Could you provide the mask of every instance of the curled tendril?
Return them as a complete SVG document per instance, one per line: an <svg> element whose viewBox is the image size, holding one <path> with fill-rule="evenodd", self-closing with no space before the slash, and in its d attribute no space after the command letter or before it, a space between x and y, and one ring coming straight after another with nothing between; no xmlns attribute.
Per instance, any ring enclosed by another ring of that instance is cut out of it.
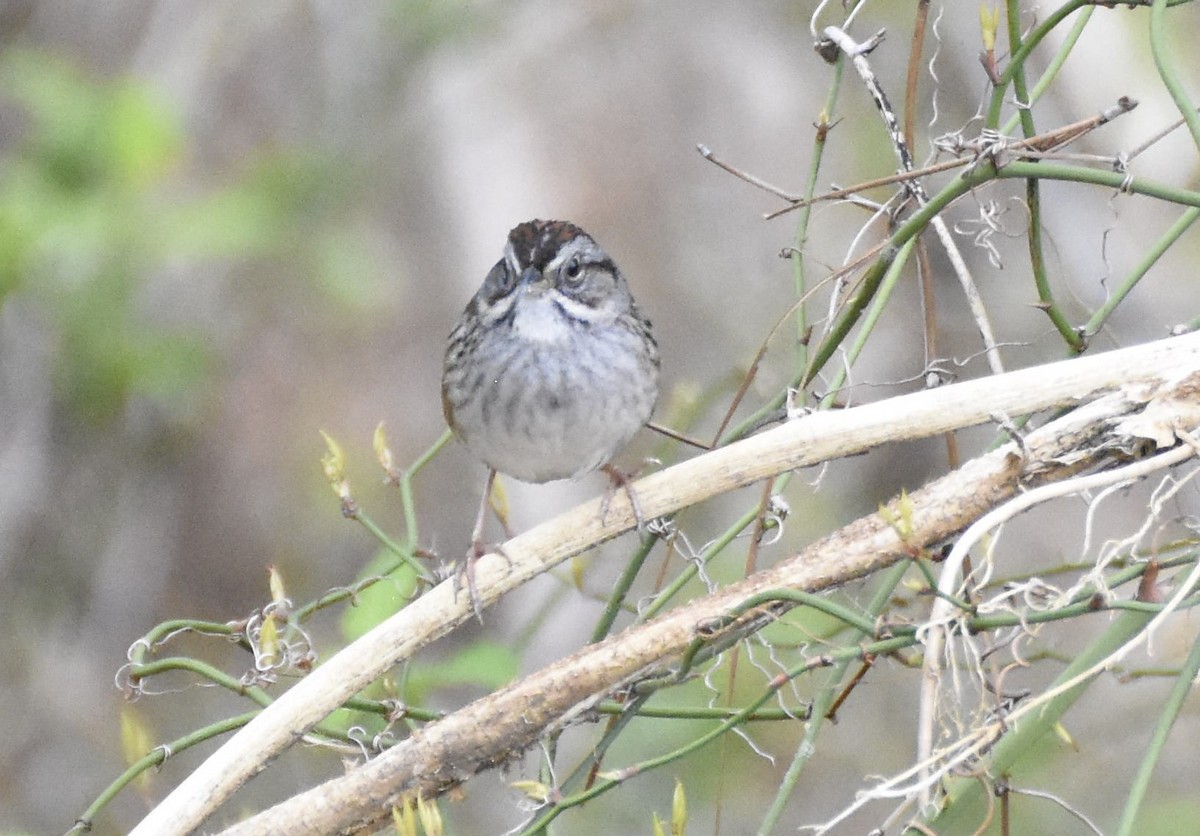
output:
<svg viewBox="0 0 1200 836"><path fill-rule="evenodd" d="M346 730L347 739L358 746L364 761L370 760L371 754L370 746L366 742L367 733L364 727L355 725Z"/></svg>
<svg viewBox="0 0 1200 836"><path fill-rule="evenodd" d="M156 769L160 769L163 764L170 758L173 756L174 752L172 748L169 744L163 743L155 747L151 752L161 752L161 758L156 766Z"/></svg>
<svg viewBox="0 0 1200 836"><path fill-rule="evenodd" d="M126 659L133 663L134 656L138 654L139 649L143 652L148 653L152 652L153 648L151 644L145 637L141 637L133 642L127 650Z"/></svg>
<svg viewBox="0 0 1200 836"><path fill-rule="evenodd" d="M407 704L397 699L387 699L382 701L382 704L387 710L385 717L389 724L397 722L403 719L408 715L409 709Z"/></svg>
<svg viewBox="0 0 1200 836"><path fill-rule="evenodd" d="M135 701L146 693L140 679L133 674L134 663L130 662L119 667L114 676L115 687L130 701Z"/></svg>

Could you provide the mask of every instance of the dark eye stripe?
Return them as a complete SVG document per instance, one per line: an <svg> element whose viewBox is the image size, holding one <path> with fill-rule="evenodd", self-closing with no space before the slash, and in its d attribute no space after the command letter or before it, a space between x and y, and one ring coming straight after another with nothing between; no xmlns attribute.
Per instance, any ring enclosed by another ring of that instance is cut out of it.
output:
<svg viewBox="0 0 1200 836"><path fill-rule="evenodd" d="M555 298L554 303L555 307L565 319L582 327L588 327L592 325L592 320L588 318L584 318L576 315L566 306L559 300ZM589 300L577 299L575 301L589 308L595 308L598 306Z"/></svg>

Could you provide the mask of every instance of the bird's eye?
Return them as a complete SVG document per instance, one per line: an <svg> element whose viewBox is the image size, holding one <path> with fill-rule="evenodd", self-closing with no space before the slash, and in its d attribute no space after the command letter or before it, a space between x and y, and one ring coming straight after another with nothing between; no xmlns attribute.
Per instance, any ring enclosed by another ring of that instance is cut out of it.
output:
<svg viewBox="0 0 1200 836"><path fill-rule="evenodd" d="M562 273L565 279L572 283L578 283L583 275L583 264L578 256L574 256L564 265Z"/></svg>

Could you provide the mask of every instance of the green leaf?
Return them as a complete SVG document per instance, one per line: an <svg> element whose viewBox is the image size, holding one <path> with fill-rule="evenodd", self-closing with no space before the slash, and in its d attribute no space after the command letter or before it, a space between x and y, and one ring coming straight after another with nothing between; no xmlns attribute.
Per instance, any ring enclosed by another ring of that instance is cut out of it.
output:
<svg viewBox="0 0 1200 836"><path fill-rule="evenodd" d="M433 690L451 686L477 686L490 692L514 680L519 672L520 658L511 648L485 640L481 640L457 652L447 659L434 662L415 662L410 667L406 682L406 701L422 704Z"/></svg>
<svg viewBox="0 0 1200 836"><path fill-rule="evenodd" d="M400 610L410 600L415 588L415 574L407 565L402 564L387 576L367 587L354 596L354 604L345 610L341 623L342 632L348 642L355 640ZM378 576L396 562L396 557L391 552L381 549L360 576L359 581Z"/></svg>

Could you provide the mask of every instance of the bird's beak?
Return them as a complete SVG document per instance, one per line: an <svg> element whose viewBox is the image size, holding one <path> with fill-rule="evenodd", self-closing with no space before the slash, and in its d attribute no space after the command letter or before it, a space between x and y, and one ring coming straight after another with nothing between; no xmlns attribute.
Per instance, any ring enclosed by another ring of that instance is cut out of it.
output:
<svg viewBox="0 0 1200 836"><path fill-rule="evenodd" d="M519 283L525 287L527 291L539 292L545 289L549 286L549 282L545 281L542 273L538 268L530 266L525 269L521 274Z"/></svg>

